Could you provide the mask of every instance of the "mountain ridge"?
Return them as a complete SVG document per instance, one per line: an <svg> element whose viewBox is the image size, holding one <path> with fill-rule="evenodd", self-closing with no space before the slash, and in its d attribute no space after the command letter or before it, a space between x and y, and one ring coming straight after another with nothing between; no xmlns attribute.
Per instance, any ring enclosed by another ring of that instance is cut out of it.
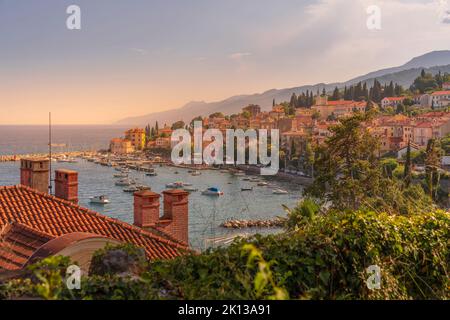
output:
<svg viewBox="0 0 450 320"><path fill-rule="evenodd" d="M115 123L121 125L137 125L142 126L157 121L160 123L169 123L180 120L188 122L193 118L200 115L205 116L215 112L223 112L226 114L238 113L242 108L251 103L257 104L261 106L263 111L271 108L273 98L279 102L284 101L288 101L293 92L298 94L307 90L315 92L324 88L328 91L332 90L336 87L340 88L361 82L373 83L374 79L378 80L383 84L392 81L397 83L405 87L409 87L423 68L434 75L440 71L450 73L450 50L442 50L440 51L433 51L417 57L415 57L403 65L396 67L387 68L372 72L366 74L349 80L345 82L337 82L327 84L323 83L280 89L270 89L261 93L236 95L220 101L211 102L199 101L191 101L179 108L156 112L145 115L125 118Z"/></svg>

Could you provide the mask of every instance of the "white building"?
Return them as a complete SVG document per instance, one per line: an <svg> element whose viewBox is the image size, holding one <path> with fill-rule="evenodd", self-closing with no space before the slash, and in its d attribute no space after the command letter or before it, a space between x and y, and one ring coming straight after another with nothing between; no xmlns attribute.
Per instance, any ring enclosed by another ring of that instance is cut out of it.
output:
<svg viewBox="0 0 450 320"><path fill-rule="evenodd" d="M431 94L431 99L432 107L437 108L444 108L450 106L450 91L448 90L446 91L437 91Z"/></svg>
<svg viewBox="0 0 450 320"><path fill-rule="evenodd" d="M396 107L400 104L403 103L404 97L387 97L381 100L381 105L383 109L387 108L388 107Z"/></svg>

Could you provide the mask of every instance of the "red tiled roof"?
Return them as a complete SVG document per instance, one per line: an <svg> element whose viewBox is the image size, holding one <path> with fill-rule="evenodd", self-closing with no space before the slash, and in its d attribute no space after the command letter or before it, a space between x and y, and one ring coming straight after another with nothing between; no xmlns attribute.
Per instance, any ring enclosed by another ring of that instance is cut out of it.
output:
<svg viewBox="0 0 450 320"><path fill-rule="evenodd" d="M431 94L434 96L445 95L450 95L450 91L446 90L448 91L437 91Z"/></svg>
<svg viewBox="0 0 450 320"><path fill-rule="evenodd" d="M5 224L0 232L0 270L14 270L21 269L35 251L48 241L49 241L55 238L49 234L41 232L18 223Z"/></svg>
<svg viewBox="0 0 450 320"><path fill-rule="evenodd" d="M327 101L327 106L365 106L366 104L366 102L362 101L342 100L339 100L335 101Z"/></svg>
<svg viewBox="0 0 450 320"><path fill-rule="evenodd" d="M54 237L58 237L69 233L80 232L96 234L123 242L132 243L145 249L149 260L164 259L170 259L184 254L188 249L187 245L179 243L168 236L164 239L162 233L146 231L116 219L110 218L72 203L24 186L11 186L7 187L0 187L0 228L12 222L19 223L35 231Z"/></svg>
<svg viewBox="0 0 450 320"><path fill-rule="evenodd" d="M387 97L383 99L383 100L385 99L389 101L402 101L406 98L404 97Z"/></svg>

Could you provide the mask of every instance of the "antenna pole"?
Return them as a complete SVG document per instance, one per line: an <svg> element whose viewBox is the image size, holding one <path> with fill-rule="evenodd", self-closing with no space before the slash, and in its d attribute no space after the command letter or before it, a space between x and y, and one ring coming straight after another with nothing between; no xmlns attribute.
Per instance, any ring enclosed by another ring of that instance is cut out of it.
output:
<svg viewBox="0 0 450 320"><path fill-rule="evenodd" d="M49 184L48 188L49 190L49 194L52 194L52 137L51 118L51 112L49 112Z"/></svg>

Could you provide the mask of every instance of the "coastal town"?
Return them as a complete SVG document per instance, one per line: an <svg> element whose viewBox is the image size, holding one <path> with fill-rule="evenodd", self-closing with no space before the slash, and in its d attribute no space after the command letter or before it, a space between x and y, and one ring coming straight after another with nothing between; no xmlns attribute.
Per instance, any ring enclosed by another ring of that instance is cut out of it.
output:
<svg viewBox="0 0 450 320"><path fill-rule="evenodd" d="M376 112L376 116L366 124L367 129L380 141L378 153L379 157L392 157L403 161L408 144L415 153L424 152L430 139L443 139L450 134L450 82L443 82L442 86L431 92L420 94L383 97L378 104L364 99L348 100L341 98L339 91L331 96L324 92L313 97L309 106L298 106L301 95L297 97L294 92L292 101L279 104L273 103L272 108L265 112L260 105L245 106L239 114L227 115L217 112L205 117L199 116L186 125L183 121L177 121L170 125L166 124L159 129L157 122L153 128L149 125L145 128L133 128L126 131L124 137L111 139L110 150L112 154L123 155L146 151L164 156L169 160L170 151L174 143L170 138L174 129L186 128L193 134L193 121L202 121L204 129L218 129L225 135L227 129L267 129L265 130L278 129L280 133L280 144L283 158L280 164L285 171L298 171L306 175L312 174L303 171L308 154L314 146L321 145L332 134L330 129L338 123L340 119L350 116L356 112L364 113L371 110ZM442 168L450 166L450 156L446 153L442 158ZM309 97L310 92L302 95Z"/></svg>
<svg viewBox="0 0 450 320"><path fill-rule="evenodd" d="M73 314L112 313L117 317L137 317L158 312L172 319L240 319L256 317L263 319L286 319L309 310L316 317L360 316L375 308L368 300L377 300L378 313L407 317L431 310L420 304L394 302L425 300L444 310L450 299L450 19L450 0L378 1L357 0L135 1L0 1L0 276L0 314L19 314L21 301L32 300L34 313L65 317L69 303L63 303L63 312L54 312L60 301L77 301ZM353 312L343 300L360 301L363 312ZM117 302L105 304L102 300L134 301L130 309ZM387 311L381 301L391 301Z"/></svg>

